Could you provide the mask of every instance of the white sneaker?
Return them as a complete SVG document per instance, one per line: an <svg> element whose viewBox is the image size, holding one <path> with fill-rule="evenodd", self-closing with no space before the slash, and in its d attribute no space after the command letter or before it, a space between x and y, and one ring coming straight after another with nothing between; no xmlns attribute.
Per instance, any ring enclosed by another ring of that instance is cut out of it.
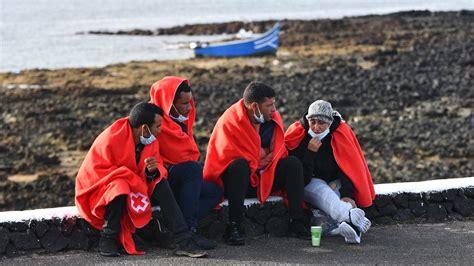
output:
<svg viewBox="0 0 474 266"><path fill-rule="evenodd" d="M352 226L345 222L342 222L338 227L340 235L342 235L344 238L346 243L351 244L360 244L361 240L361 233L356 231Z"/></svg>
<svg viewBox="0 0 474 266"><path fill-rule="evenodd" d="M358 208L354 208L349 211L349 217L350 223L352 223L360 232L365 233L370 229L371 225L371 224L370 220L365 217L365 213L362 209Z"/></svg>

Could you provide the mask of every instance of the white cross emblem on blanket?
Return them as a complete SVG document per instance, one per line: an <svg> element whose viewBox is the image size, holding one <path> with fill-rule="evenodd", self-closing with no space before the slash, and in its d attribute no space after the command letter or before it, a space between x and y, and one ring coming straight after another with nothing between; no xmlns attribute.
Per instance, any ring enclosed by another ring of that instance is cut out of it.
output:
<svg viewBox="0 0 474 266"><path fill-rule="evenodd" d="M143 194L138 192L138 193L131 192L130 194L131 206L135 212L139 213L140 212L144 212L147 207L149 204L148 198L144 195Z"/></svg>

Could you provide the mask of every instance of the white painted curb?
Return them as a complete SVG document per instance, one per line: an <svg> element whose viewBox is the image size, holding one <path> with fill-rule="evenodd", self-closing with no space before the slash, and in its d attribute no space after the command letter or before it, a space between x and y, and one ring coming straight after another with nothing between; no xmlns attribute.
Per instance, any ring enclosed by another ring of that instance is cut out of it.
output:
<svg viewBox="0 0 474 266"><path fill-rule="evenodd" d="M443 179L417 182L394 183L384 184L376 184L374 187L377 195L385 195L399 193L416 193L440 191L451 189L456 189L468 187L474 187L474 177L466 177L464 178ZM64 207L41 209L18 211L14 211L0 212L0 223L11 222L16 222L30 220L41 220L57 218L62 219L70 217L79 217L79 212L75 206L71 206L69 207ZM258 204L259 200L255 199L246 199L244 203L247 206L254 204ZM270 196L266 201L273 202L282 200L282 197ZM227 199L220 205L224 206L228 205Z"/></svg>

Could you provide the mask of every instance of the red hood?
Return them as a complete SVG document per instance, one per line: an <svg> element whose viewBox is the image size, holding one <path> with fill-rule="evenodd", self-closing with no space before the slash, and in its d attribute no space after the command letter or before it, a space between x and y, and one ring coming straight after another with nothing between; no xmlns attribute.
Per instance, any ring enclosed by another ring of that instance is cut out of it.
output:
<svg viewBox="0 0 474 266"><path fill-rule="evenodd" d="M171 119L169 115L177 89L184 82L189 85L189 81L180 77L170 76L157 81L153 84L150 91L151 102L161 107L164 112L163 121L160 134L157 137L160 143L166 143L166 145L160 145L160 151L161 155L166 165L172 165L191 160L193 161L197 161L199 157L199 151L193 137L193 126L195 119L195 107L193 98L190 102L192 107L188 115L189 119L185 122L187 127L187 131L185 134L181 129L180 125Z"/></svg>

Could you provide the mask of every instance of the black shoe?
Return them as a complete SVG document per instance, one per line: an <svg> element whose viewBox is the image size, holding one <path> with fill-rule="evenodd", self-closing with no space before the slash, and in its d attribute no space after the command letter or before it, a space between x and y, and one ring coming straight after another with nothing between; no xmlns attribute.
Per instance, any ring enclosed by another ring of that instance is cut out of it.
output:
<svg viewBox="0 0 474 266"><path fill-rule="evenodd" d="M99 247L100 255L108 257L115 257L120 256L120 248L115 237L112 237L102 236L99 241Z"/></svg>
<svg viewBox="0 0 474 266"><path fill-rule="evenodd" d="M307 240L310 240L311 238L311 232L308 225L307 227L302 220L292 220L289 225L288 234L289 236Z"/></svg>
<svg viewBox="0 0 474 266"><path fill-rule="evenodd" d="M199 250L199 248L192 238L188 238L180 242L176 245L176 249L174 250L174 254L180 256L185 256L193 258L198 258L205 257L208 255L206 251Z"/></svg>
<svg viewBox="0 0 474 266"><path fill-rule="evenodd" d="M209 250L213 249L217 247L217 245L216 241L209 239L205 237L197 232L196 228L191 228L191 236L193 240L197 245L199 247L205 250Z"/></svg>
<svg viewBox="0 0 474 266"><path fill-rule="evenodd" d="M235 222L231 222L227 227L225 233L224 238L227 244L232 245L244 245L245 243L245 235L243 231L243 229L240 223Z"/></svg>

